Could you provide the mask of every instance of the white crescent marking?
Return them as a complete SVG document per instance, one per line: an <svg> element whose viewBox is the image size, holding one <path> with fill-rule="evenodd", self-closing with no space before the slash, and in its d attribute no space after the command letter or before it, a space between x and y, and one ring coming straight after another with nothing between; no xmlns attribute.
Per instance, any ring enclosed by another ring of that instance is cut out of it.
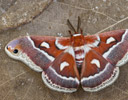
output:
<svg viewBox="0 0 128 100"><path fill-rule="evenodd" d="M91 64L95 64L98 68L100 68L100 64L99 60L95 59L94 58L91 62Z"/></svg>
<svg viewBox="0 0 128 100"><path fill-rule="evenodd" d="M115 41L115 38L111 37L107 39L106 44L110 44L110 43Z"/></svg>
<svg viewBox="0 0 128 100"><path fill-rule="evenodd" d="M69 66L69 63L65 62L62 62L60 66L60 71L62 71L65 67Z"/></svg>
<svg viewBox="0 0 128 100"><path fill-rule="evenodd" d="M49 44L46 42L42 42L40 46L42 47L49 48L50 48Z"/></svg>

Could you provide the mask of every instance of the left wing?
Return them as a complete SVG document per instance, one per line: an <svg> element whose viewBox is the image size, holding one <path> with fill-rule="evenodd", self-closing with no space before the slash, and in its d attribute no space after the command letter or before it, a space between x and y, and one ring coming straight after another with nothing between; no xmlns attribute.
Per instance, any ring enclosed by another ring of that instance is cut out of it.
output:
<svg viewBox="0 0 128 100"><path fill-rule="evenodd" d="M48 64L54 61L56 57L60 55L63 51L69 47L70 43L70 38L64 38L49 36L27 36L25 37L21 37L11 41L12 42L9 42L5 48L6 53L12 58L18 60L19 60L25 63L31 68L36 71L41 72L43 71L41 70L47 68Z"/></svg>
<svg viewBox="0 0 128 100"><path fill-rule="evenodd" d="M42 78L45 84L50 88L57 91L66 92L72 92L76 91L79 85L79 76L76 65L74 56L75 56L73 49L74 48L70 46L70 38L57 37L47 36L26 36L28 37L24 37L16 39L10 42L5 48L6 53L11 57L15 59L19 60L27 64L29 67L38 72L42 72Z"/></svg>

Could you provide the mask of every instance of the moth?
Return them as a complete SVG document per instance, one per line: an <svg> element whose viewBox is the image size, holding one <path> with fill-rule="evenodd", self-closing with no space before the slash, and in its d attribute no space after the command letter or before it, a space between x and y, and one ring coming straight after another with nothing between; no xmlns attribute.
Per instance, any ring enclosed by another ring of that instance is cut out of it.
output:
<svg viewBox="0 0 128 100"><path fill-rule="evenodd" d="M85 91L94 92L98 91L112 84L117 78L119 74L119 67L125 64L128 60L128 29L126 30L117 30L98 34L92 35L83 35L83 31L79 28L81 23L79 16L78 21L77 30L75 29L69 20L67 20L70 29L74 31L73 35L71 31L69 31L70 35L70 37L64 37L42 36L27 36L18 38L8 43L5 48L6 53L12 58L23 62L29 66L32 69L38 72L42 72L42 79L47 86L52 89L57 91L64 92L69 92L67 93L75 92L81 84L82 87Z"/></svg>

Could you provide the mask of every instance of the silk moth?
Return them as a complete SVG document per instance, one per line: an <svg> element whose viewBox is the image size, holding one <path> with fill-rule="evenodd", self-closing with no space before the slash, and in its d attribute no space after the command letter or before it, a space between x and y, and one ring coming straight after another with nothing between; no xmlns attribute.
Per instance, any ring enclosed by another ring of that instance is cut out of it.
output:
<svg viewBox="0 0 128 100"><path fill-rule="evenodd" d="M98 34L92 35L85 35L84 37L82 30L80 30L80 19L78 16L78 23L77 32L75 29L72 25L68 19L68 24L70 28L74 31L73 35L70 30L69 32L71 36L69 37L64 37L42 36L27 36L19 38L16 39L8 43L5 48L6 53L12 58L23 62L29 66L32 69L38 72L42 72L42 79L47 86L52 89L57 91L64 92L70 92L68 93L74 92L77 90L80 84L85 91L94 92L98 91L112 84L117 78L119 74L119 66L121 66L125 64L128 60L128 29L126 30L117 30Z"/></svg>

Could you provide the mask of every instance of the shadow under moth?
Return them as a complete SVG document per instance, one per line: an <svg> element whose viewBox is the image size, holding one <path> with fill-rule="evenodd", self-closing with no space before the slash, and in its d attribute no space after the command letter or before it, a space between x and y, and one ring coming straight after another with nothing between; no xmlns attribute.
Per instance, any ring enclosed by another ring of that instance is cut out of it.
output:
<svg viewBox="0 0 128 100"><path fill-rule="evenodd" d="M12 58L23 62L29 66L32 69L38 72L42 72L42 78L45 84L50 88L57 91L64 92L75 92L78 88L80 84L85 91L94 92L98 91L112 84L117 78L119 74L119 66L121 66L125 64L128 60L128 30L118 30L92 35L83 35L83 31L79 28L81 23L79 16L78 18L78 23L77 30L73 27L69 20L67 20L70 29L74 31L73 35L71 31L69 31L70 35L70 37L64 37L42 36L27 36L19 38L16 39L8 43L5 48L6 53Z"/></svg>

